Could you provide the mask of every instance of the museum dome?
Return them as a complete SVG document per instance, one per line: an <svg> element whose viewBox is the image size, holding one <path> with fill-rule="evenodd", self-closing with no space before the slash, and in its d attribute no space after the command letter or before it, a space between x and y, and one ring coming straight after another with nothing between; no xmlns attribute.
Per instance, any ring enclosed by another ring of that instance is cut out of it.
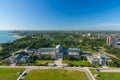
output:
<svg viewBox="0 0 120 80"><path fill-rule="evenodd" d="M56 47L56 49L58 49L62 48L62 47L59 43Z"/></svg>

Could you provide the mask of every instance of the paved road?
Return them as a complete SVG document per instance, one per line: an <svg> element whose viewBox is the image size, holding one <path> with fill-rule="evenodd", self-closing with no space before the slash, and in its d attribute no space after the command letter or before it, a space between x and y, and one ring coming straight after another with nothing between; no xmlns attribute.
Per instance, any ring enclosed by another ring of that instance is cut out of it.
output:
<svg viewBox="0 0 120 80"><path fill-rule="evenodd" d="M55 60L55 64L59 67L62 67L62 59L57 59L59 60Z"/></svg>
<svg viewBox="0 0 120 80"><path fill-rule="evenodd" d="M98 68L100 72L120 72L120 68Z"/></svg>
<svg viewBox="0 0 120 80"><path fill-rule="evenodd" d="M26 69L17 79L18 80L23 80L28 72L30 71L30 69Z"/></svg>

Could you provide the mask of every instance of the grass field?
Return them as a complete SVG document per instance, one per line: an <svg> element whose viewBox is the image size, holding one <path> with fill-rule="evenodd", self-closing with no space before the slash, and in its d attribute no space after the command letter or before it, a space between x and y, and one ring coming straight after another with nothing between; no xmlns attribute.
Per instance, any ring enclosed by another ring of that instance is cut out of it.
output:
<svg viewBox="0 0 120 80"><path fill-rule="evenodd" d="M81 48L81 49L84 53L88 53L95 54L99 51L94 50L90 48L86 47L87 48Z"/></svg>
<svg viewBox="0 0 120 80"><path fill-rule="evenodd" d="M120 73L116 72L102 72L98 73L100 75L100 77L95 78L98 80L120 80Z"/></svg>
<svg viewBox="0 0 120 80"><path fill-rule="evenodd" d="M1 66L8 66L7 63L5 63L1 62L0 65Z"/></svg>
<svg viewBox="0 0 120 80"><path fill-rule="evenodd" d="M60 70L56 69L58 70L50 69L48 70L34 70L29 72L27 76L26 76L24 80L88 80L88 79L85 73L80 71L65 70L60 69L62 70Z"/></svg>
<svg viewBox="0 0 120 80"><path fill-rule="evenodd" d="M70 63L74 65L75 66L87 66L91 64L86 60L83 61L83 60L76 61L64 60L63 59L63 63L69 64Z"/></svg>
<svg viewBox="0 0 120 80"><path fill-rule="evenodd" d="M97 72L93 69L90 69L90 71L91 71L93 75L98 74L100 76L96 77L96 80L120 80L120 72Z"/></svg>
<svg viewBox="0 0 120 80"><path fill-rule="evenodd" d="M37 65L44 65L50 63L54 63L54 60L38 60L34 63Z"/></svg>
<svg viewBox="0 0 120 80"><path fill-rule="evenodd" d="M19 72L23 72L24 70L25 69L15 68L0 68L0 80L18 80L16 79L20 76L16 73Z"/></svg>

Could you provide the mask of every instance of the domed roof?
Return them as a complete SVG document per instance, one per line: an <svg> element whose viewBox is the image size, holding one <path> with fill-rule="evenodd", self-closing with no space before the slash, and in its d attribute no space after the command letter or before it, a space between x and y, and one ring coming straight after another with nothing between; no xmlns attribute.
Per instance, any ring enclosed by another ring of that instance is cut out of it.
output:
<svg viewBox="0 0 120 80"><path fill-rule="evenodd" d="M62 47L59 43L56 47L57 49Z"/></svg>

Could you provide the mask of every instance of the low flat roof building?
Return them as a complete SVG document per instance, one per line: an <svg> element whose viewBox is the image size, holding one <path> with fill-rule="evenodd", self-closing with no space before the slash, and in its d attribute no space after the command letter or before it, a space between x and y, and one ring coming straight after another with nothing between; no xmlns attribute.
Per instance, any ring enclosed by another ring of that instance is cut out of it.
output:
<svg viewBox="0 0 120 80"><path fill-rule="evenodd" d="M67 52L67 56L68 55L75 58L79 58L80 54L80 49L76 48L68 48Z"/></svg>
<svg viewBox="0 0 120 80"><path fill-rule="evenodd" d="M92 64L98 64L102 66L106 66L106 65L110 60L110 58L104 54L98 54L100 55L95 55L87 56L88 61Z"/></svg>
<svg viewBox="0 0 120 80"><path fill-rule="evenodd" d="M50 55L51 57L51 59L55 59L55 57L56 51L55 53L56 49L57 48L41 48L37 51L39 51L39 56L45 56Z"/></svg>
<svg viewBox="0 0 120 80"><path fill-rule="evenodd" d="M14 59L15 63L26 63L28 61L29 57L28 55L20 54L16 54L18 55L14 56Z"/></svg>

